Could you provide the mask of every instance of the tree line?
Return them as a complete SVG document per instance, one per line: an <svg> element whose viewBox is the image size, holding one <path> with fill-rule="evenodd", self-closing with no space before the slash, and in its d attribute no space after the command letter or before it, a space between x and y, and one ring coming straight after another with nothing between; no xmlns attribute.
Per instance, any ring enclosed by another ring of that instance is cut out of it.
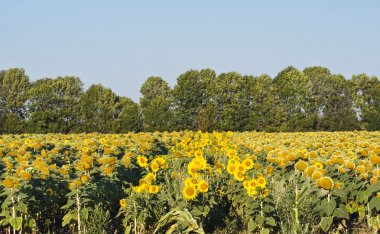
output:
<svg viewBox="0 0 380 234"><path fill-rule="evenodd" d="M174 131L183 130L222 131L330 131L353 130L380 130L380 82L377 77L364 74L354 75L350 80L339 74L332 74L329 69L317 66L306 68L302 71L290 66L279 72L273 79L268 75L253 76L240 74L236 72L223 73L218 75L211 69L189 70L179 76L173 88L161 77L150 77L140 86L141 97L138 104L129 98L116 95L112 90L101 85L93 85L84 90L82 81L77 77L67 76L54 78L45 78L31 82L22 68L12 68L0 71L0 133L72 133L85 132L118 133L146 131Z"/></svg>

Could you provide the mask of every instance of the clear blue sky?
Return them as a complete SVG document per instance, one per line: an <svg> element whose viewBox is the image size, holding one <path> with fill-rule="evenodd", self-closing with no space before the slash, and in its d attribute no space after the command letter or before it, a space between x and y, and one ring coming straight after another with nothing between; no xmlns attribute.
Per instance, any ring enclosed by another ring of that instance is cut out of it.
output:
<svg viewBox="0 0 380 234"><path fill-rule="evenodd" d="M317 65L326 66L334 73L340 73L348 77L362 72L380 77L380 1L376 0L361 1L355 0L279 1L240 1L206 0L170 1L166 0L136 1L95 1L73 0L57 1L1 0L0 5L0 70L12 67L23 67L31 80L48 77L71 75L79 76L87 87L92 84L100 83L110 88L117 94L130 97L137 102L141 85L150 75L160 76L173 86L178 75L190 69L212 68L218 73L232 71L248 74L258 75L264 73L274 76L289 64L301 69L308 66Z"/></svg>

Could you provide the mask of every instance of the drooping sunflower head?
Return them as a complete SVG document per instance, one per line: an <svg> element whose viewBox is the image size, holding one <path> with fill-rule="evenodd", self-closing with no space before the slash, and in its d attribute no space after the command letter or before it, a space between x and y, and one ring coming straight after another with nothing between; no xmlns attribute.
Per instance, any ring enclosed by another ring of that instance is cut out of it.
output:
<svg viewBox="0 0 380 234"><path fill-rule="evenodd" d="M296 169L300 171L304 171L307 167L308 166L306 162L302 160L298 161L295 165Z"/></svg>
<svg viewBox="0 0 380 234"><path fill-rule="evenodd" d="M13 188L15 184L13 180L8 178L5 178L3 181L3 186L7 188Z"/></svg>
<svg viewBox="0 0 380 234"><path fill-rule="evenodd" d="M333 180L329 177L323 177L321 178L316 181L317 185L318 186L323 188L327 190L331 190L334 186L334 184Z"/></svg>

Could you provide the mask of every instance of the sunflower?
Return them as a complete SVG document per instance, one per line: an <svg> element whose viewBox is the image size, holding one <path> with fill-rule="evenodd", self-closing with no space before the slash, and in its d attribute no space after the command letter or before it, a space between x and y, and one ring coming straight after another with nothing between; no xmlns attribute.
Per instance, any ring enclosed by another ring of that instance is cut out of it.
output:
<svg viewBox="0 0 380 234"><path fill-rule="evenodd" d="M312 179L316 180L324 176L323 175L320 171L316 170L318 171L315 171L313 172L311 178L312 176Z"/></svg>
<svg viewBox="0 0 380 234"><path fill-rule="evenodd" d="M140 167L146 167L148 166L147 161L148 163L148 159L144 156L138 156L137 158L137 162Z"/></svg>
<svg viewBox="0 0 380 234"><path fill-rule="evenodd" d="M126 207L127 203L127 200L125 199L121 199L119 202L121 207L124 207L122 208Z"/></svg>
<svg viewBox="0 0 380 234"><path fill-rule="evenodd" d="M255 188L258 186L258 183L256 179L252 179L251 181L250 179L250 187Z"/></svg>
<svg viewBox="0 0 380 234"><path fill-rule="evenodd" d="M191 185L187 186L186 185L183 189L183 192L182 192L185 199L190 200L191 200L195 199L197 195L197 191L195 186Z"/></svg>
<svg viewBox="0 0 380 234"><path fill-rule="evenodd" d="M261 188L265 188L266 184L266 180L263 176L259 176L257 180L257 185Z"/></svg>
<svg viewBox="0 0 380 234"><path fill-rule="evenodd" d="M159 166L158 163L154 162L153 163L152 162L150 166L153 172L157 172L159 170Z"/></svg>
<svg viewBox="0 0 380 234"><path fill-rule="evenodd" d="M267 189L265 189L261 191L261 195L264 199L265 198L269 195L269 189L265 188Z"/></svg>
<svg viewBox="0 0 380 234"><path fill-rule="evenodd" d="M343 166L339 166L338 168L338 172L341 174L345 174L346 172L345 168Z"/></svg>
<svg viewBox="0 0 380 234"><path fill-rule="evenodd" d="M3 186L7 188L13 188L15 184L13 180L8 178L5 178L3 181Z"/></svg>
<svg viewBox="0 0 380 234"><path fill-rule="evenodd" d="M369 159L372 165L376 165L380 163L380 156L374 155L374 154L370 156Z"/></svg>
<svg viewBox="0 0 380 234"><path fill-rule="evenodd" d="M357 172L361 173L365 173L366 171L365 167L363 165L359 165L361 166L356 167Z"/></svg>
<svg viewBox="0 0 380 234"><path fill-rule="evenodd" d="M53 190L50 188L49 187L46 191L51 197L53 194Z"/></svg>
<svg viewBox="0 0 380 234"><path fill-rule="evenodd" d="M250 187L247 192L247 194L251 197L255 198L258 192L257 192L256 188L252 187Z"/></svg>
<svg viewBox="0 0 380 234"><path fill-rule="evenodd" d="M319 169L323 169L323 164L320 162L316 162L315 164L314 162L314 166Z"/></svg>
<svg viewBox="0 0 380 234"><path fill-rule="evenodd" d="M192 177L190 178L186 178L184 182L185 186L196 186L197 182L196 178Z"/></svg>
<svg viewBox="0 0 380 234"><path fill-rule="evenodd" d="M246 190L248 190L250 187L250 181L248 180L244 180L243 185Z"/></svg>
<svg viewBox="0 0 380 234"><path fill-rule="evenodd" d="M187 169L188 173L191 175L195 175L196 173L197 168L194 162L192 161L188 164Z"/></svg>
<svg viewBox="0 0 380 234"><path fill-rule="evenodd" d="M351 170L355 169L355 163L351 162L353 161L349 161L345 163L345 167L350 170Z"/></svg>
<svg viewBox="0 0 380 234"><path fill-rule="evenodd" d="M25 180L30 180L32 176L31 175L30 173L26 171L22 171L20 174L20 177Z"/></svg>
<svg viewBox="0 0 380 234"><path fill-rule="evenodd" d="M380 146L376 146L378 147L375 147L374 151L376 154L380 155Z"/></svg>
<svg viewBox="0 0 380 234"><path fill-rule="evenodd" d="M234 178L238 181L243 181L245 177L243 172L237 171L235 171L234 176Z"/></svg>
<svg viewBox="0 0 380 234"><path fill-rule="evenodd" d="M80 179L81 182L84 183L88 182L89 178L88 176L84 174L84 175L81 176Z"/></svg>
<svg viewBox="0 0 380 234"><path fill-rule="evenodd" d="M150 182L156 181L156 175L152 173L148 173L145 177L145 178L147 182L148 183L152 183Z"/></svg>
<svg viewBox="0 0 380 234"><path fill-rule="evenodd" d="M236 168L237 168L235 164L231 163L228 163L227 166L227 172L232 175L235 173Z"/></svg>
<svg viewBox="0 0 380 234"><path fill-rule="evenodd" d="M333 180L329 177L323 177L321 178L316 181L317 185L318 186L323 188L327 190L331 190L334 186Z"/></svg>
<svg viewBox="0 0 380 234"><path fill-rule="evenodd" d="M376 184L379 180L379 178L377 177L372 177L370 180L371 185L372 184Z"/></svg>
<svg viewBox="0 0 380 234"><path fill-rule="evenodd" d="M316 168L314 166L310 166L306 168L305 171L306 176L311 177L313 172L314 172Z"/></svg>
<svg viewBox="0 0 380 234"><path fill-rule="evenodd" d="M271 175L273 173L274 169L274 167L270 165L266 167L266 173L267 175Z"/></svg>
<svg viewBox="0 0 380 234"><path fill-rule="evenodd" d="M307 163L305 161L302 160L298 161L295 165L296 169L300 171L304 171L307 167Z"/></svg>
<svg viewBox="0 0 380 234"><path fill-rule="evenodd" d="M247 158L243 160L241 164L243 166L244 170L248 170L252 168L253 168L253 160L249 158Z"/></svg>
<svg viewBox="0 0 380 234"><path fill-rule="evenodd" d="M197 185L198 190L203 193L208 191L209 186L208 183L204 180L200 180Z"/></svg>
<svg viewBox="0 0 380 234"><path fill-rule="evenodd" d="M149 185L149 193L154 194L158 193L159 189L159 186L155 185L151 185L150 187Z"/></svg>

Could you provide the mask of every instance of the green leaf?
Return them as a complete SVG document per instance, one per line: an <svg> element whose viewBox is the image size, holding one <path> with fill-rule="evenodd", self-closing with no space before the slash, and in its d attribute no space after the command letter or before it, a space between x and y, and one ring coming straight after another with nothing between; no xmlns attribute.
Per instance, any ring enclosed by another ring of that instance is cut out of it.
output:
<svg viewBox="0 0 380 234"><path fill-rule="evenodd" d="M357 209L359 214L359 219L360 221L364 219L365 217L365 207L362 205L360 205L360 207L359 205Z"/></svg>
<svg viewBox="0 0 380 234"><path fill-rule="evenodd" d="M274 209L272 206L266 205L263 207L263 211L266 213L269 213L275 210Z"/></svg>
<svg viewBox="0 0 380 234"><path fill-rule="evenodd" d="M210 211L210 207L209 206L205 206L204 209L204 216L206 217Z"/></svg>
<svg viewBox="0 0 380 234"><path fill-rule="evenodd" d="M22 225L22 221L23 221L22 217L18 217L16 218L11 218L9 221L9 222L14 229L17 230L21 229Z"/></svg>
<svg viewBox="0 0 380 234"><path fill-rule="evenodd" d="M72 219L74 219L76 214L74 212L70 212L66 214L62 219L63 220L62 223L62 227L66 226Z"/></svg>
<svg viewBox="0 0 380 234"><path fill-rule="evenodd" d="M335 208L336 208L336 204L335 200L329 200L331 201L323 200L321 203L322 210L326 213L327 216L331 216L332 215Z"/></svg>
<svg viewBox="0 0 380 234"><path fill-rule="evenodd" d="M125 229L124 233L126 234L130 234L132 229L132 226L130 225L128 225Z"/></svg>
<svg viewBox="0 0 380 234"><path fill-rule="evenodd" d="M27 226L31 228L32 228L36 227L36 223L35 219L31 218L30 218L27 223Z"/></svg>
<svg viewBox="0 0 380 234"><path fill-rule="evenodd" d="M248 226L248 230L249 232L253 232L257 227L257 224L253 221L252 217L249 221Z"/></svg>
<svg viewBox="0 0 380 234"><path fill-rule="evenodd" d="M27 213L27 206L23 203L21 202L17 204L16 209L17 210L23 213Z"/></svg>
<svg viewBox="0 0 380 234"><path fill-rule="evenodd" d="M260 233L261 234L269 234L270 233L270 229L265 228L261 230Z"/></svg>
<svg viewBox="0 0 380 234"><path fill-rule="evenodd" d="M262 216L257 216L256 219L257 224L260 226L262 226L264 224L265 218Z"/></svg>
<svg viewBox="0 0 380 234"><path fill-rule="evenodd" d="M333 217L323 217L321 221L320 226L324 232L327 232L330 228L331 225L333 221Z"/></svg>
<svg viewBox="0 0 380 234"><path fill-rule="evenodd" d="M334 211L334 216L338 218L349 219L349 214L345 206L341 205L339 205L341 206Z"/></svg>
<svg viewBox="0 0 380 234"><path fill-rule="evenodd" d="M358 207L356 203L355 202L351 202L347 204L346 203L346 208L349 213L352 214L356 212Z"/></svg>
<svg viewBox="0 0 380 234"><path fill-rule="evenodd" d="M194 207L192 211L191 212L192 215L196 216L200 216L204 213L197 207Z"/></svg>
<svg viewBox="0 0 380 234"><path fill-rule="evenodd" d="M367 190L370 196L373 192L374 193L380 191L380 183L374 183L376 184L371 184L368 188L368 190Z"/></svg>
<svg viewBox="0 0 380 234"><path fill-rule="evenodd" d="M83 219L86 220L88 219L88 214L89 212L87 208L83 208L82 210L81 208L80 214Z"/></svg>
<svg viewBox="0 0 380 234"><path fill-rule="evenodd" d="M367 197L367 195L366 191L360 191L357 193L356 200L356 201L360 203L364 201Z"/></svg>
<svg viewBox="0 0 380 234"><path fill-rule="evenodd" d="M17 196L19 199L27 198L28 196L26 194L22 193L18 193Z"/></svg>
<svg viewBox="0 0 380 234"><path fill-rule="evenodd" d="M267 224L274 227L276 226L276 222L274 218L272 217L267 217L266 220L266 224Z"/></svg>
<svg viewBox="0 0 380 234"><path fill-rule="evenodd" d="M75 201L71 200L68 200L67 204L61 207L61 209L68 209L73 205L75 204Z"/></svg>
<svg viewBox="0 0 380 234"><path fill-rule="evenodd" d="M380 198L376 197L373 197L369 203L369 207L371 210L375 208L377 210L375 211L380 211Z"/></svg>

